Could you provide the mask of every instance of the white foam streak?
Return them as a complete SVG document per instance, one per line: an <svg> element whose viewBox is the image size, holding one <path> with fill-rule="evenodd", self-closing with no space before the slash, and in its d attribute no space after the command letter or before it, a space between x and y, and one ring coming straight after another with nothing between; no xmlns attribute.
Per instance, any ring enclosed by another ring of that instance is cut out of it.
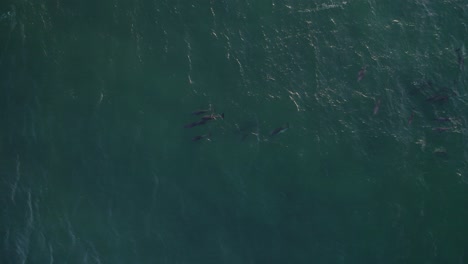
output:
<svg viewBox="0 0 468 264"><path fill-rule="evenodd" d="M26 200L28 210L27 213L26 220L27 218L26 226L23 234L19 234L17 237L19 238L16 241L16 253L20 260L19 263L27 263L29 252L30 242L31 232L32 234L34 220L32 204L31 191L29 190L27 194L27 202Z"/></svg>
<svg viewBox="0 0 468 264"><path fill-rule="evenodd" d="M235 58L235 59L239 66L239 71L242 77L244 77L244 70L242 65L239 59L237 58Z"/></svg>
<svg viewBox="0 0 468 264"><path fill-rule="evenodd" d="M53 249L51 244L49 244L49 251L50 259L49 264L53 264L54 263L54 259L53 254L54 254Z"/></svg>
<svg viewBox="0 0 468 264"><path fill-rule="evenodd" d="M21 163L19 157L19 155L17 155L16 164L16 176L15 181L12 186L11 188L12 190L11 195L10 197L14 204L15 201L15 198L17 187L21 177L20 169Z"/></svg>
<svg viewBox="0 0 468 264"><path fill-rule="evenodd" d="M27 261L29 250L29 244L30 240L28 232L27 234L19 235L17 240L16 243L16 253L19 258L19 263L25 264Z"/></svg>
<svg viewBox="0 0 468 264"><path fill-rule="evenodd" d="M304 111L305 110L301 107L300 106L294 97L298 97L296 98L301 99L301 95L300 97L299 93L291 91L288 90L289 94L290 94L289 97L293 102L295 105L298 112Z"/></svg>
<svg viewBox="0 0 468 264"><path fill-rule="evenodd" d="M95 263L100 264L102 263L99 257L99 253L97 251L95 247L91 242L90 245L90 246L92 250L92 254L93 254L92 256Z"/></svg>
<svg viewBox="0 0 468 264"><path fill-rule="evenodd" d="M194 83L191 77L192 69L191 51L192 51L191 45L188 38L189 38L187 33L186 35L187 35L184 40L186 42L187 46L187 58L189 66L188 79L190 84L192 84Z"/></svg>
<svg viewBox="0 0 468 264"><path fill-rule="evenodd" d="M28 192L28 196L27 203L28 207L27 224L27 229L28 229L32 230L34 221L34 217L32 205L31 196L31 191Z"/></svg>

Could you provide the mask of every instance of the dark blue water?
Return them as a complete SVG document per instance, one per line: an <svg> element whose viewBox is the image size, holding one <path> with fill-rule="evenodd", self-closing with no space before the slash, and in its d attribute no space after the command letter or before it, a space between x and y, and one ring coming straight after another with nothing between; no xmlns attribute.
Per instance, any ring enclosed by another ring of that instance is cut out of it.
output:
<svg viewBox="0 0 468 264"><path fill-rule="evenodd" d="M468 259L468 178L467 81L468 2L460 0L376 1L154 1L8 1L0 2L0 209L0 263L395 263L466 263ZM201 119L191 112L204 109L217 118L191 128L183 127Z"/></svg>

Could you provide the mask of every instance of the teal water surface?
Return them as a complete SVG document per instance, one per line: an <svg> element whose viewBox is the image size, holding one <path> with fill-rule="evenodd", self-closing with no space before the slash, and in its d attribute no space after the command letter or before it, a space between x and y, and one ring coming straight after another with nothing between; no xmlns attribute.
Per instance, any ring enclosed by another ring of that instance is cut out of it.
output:
<svg viewBox="0 0 468 264"><path fill-rule="evenodd" d="M466 57L468 34L468 3L462 0L372 1L262 1L236 0L208 1L155 0L49 1L7 0L0 3L0 209L0 263L388 263L468 263L468 110ZM189 129L183 127L201 118L191 113L203 109L226 116ZM287 131L271 136L273 130L288 127Z"/></svg>

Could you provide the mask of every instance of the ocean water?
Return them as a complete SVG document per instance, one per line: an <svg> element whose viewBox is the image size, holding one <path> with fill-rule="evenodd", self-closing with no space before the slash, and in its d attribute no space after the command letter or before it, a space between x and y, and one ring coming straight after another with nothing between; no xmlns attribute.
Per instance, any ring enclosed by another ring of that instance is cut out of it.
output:
<svg viewBox="0 0 468 264"><path fill-rule="evenodd" d="M230 0L211 1L153 0L49 1L7 0L0 2L0 263L194 263L468 263L468 68L463 64L468 52L468 4L467 0L272 1ZM183 127L201 118L191 112L203 109L226 116L189 129ZM271 136L273 130L287 127L286 132ZM191 141L195 136L204 136L200 141ZM363 78L357 81L362 68Z"/></svg>

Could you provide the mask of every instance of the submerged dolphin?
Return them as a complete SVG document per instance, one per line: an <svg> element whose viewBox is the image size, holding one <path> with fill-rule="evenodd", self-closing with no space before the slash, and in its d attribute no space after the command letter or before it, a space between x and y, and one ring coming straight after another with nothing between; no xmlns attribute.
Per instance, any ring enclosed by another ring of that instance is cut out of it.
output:
<svg viewBox="0 0 468 264"><path fill-rule="evenodd" d="M408 124L411 125L413 121L414 117L414 112L412 112L412 113L408 120Z"/></svg>
<svg viewBox="0 0 468 264"><path fill-rule="evenodd" d="M458 48L454 50L457 54L457 60L460 70L463 71L464 69L464 60L463 53L461 49L462 48Z"/></svg>
<svg viewBox="0 0 468 264"><path fill-rule="evenodd" d="M451 129L447 127L436 127L431 130L441 132L448 131Z"/></svg>
<svg viewBox="0 0 468 264"><path fill-rule="evenodd" d="M450 98L449 97L448 95L438 94L433 96L432 96L426 99L427 102L434 102L434 103L436 102L441 103L446 101Z"/></svg>
<svg viewBox="0 0 468 264"><path fill-rule="evenodd" d="M366 69L367 65L365 66L363 66L358 73L358 76L357 81L361 81L364 77L366 73Z"/></svg>
<svg viewBox="0 0 468 264"><path fill-rule="evenodd" d="M381 102L380 98L376 103L374 109L373 114L376 115L378 113Z"/></svg>
<svg viewBox="0 0 468 264"><path fill-rule="evenodd" d="M196 137L192 138L192 141L198 141L205 138L209 139L209 138L211 135L211 133L207 133L209 134L194 136Z"/></svg>
<svg viewBox="0 0 468 264"><path fill-rule="evenodd" d="M212 110L212 106L213 105L209 104L209 108L208 109L198 110L192 112L192 115L200 115L205 114L209 112L210 112L214 111Z"/></svg>
<svg viewBox="0 0 468 264"><path fill-rule="evenodd" d="M211 111L212 110L198 110L191 113L194 115L199 115L207 113Z"/></svg>

